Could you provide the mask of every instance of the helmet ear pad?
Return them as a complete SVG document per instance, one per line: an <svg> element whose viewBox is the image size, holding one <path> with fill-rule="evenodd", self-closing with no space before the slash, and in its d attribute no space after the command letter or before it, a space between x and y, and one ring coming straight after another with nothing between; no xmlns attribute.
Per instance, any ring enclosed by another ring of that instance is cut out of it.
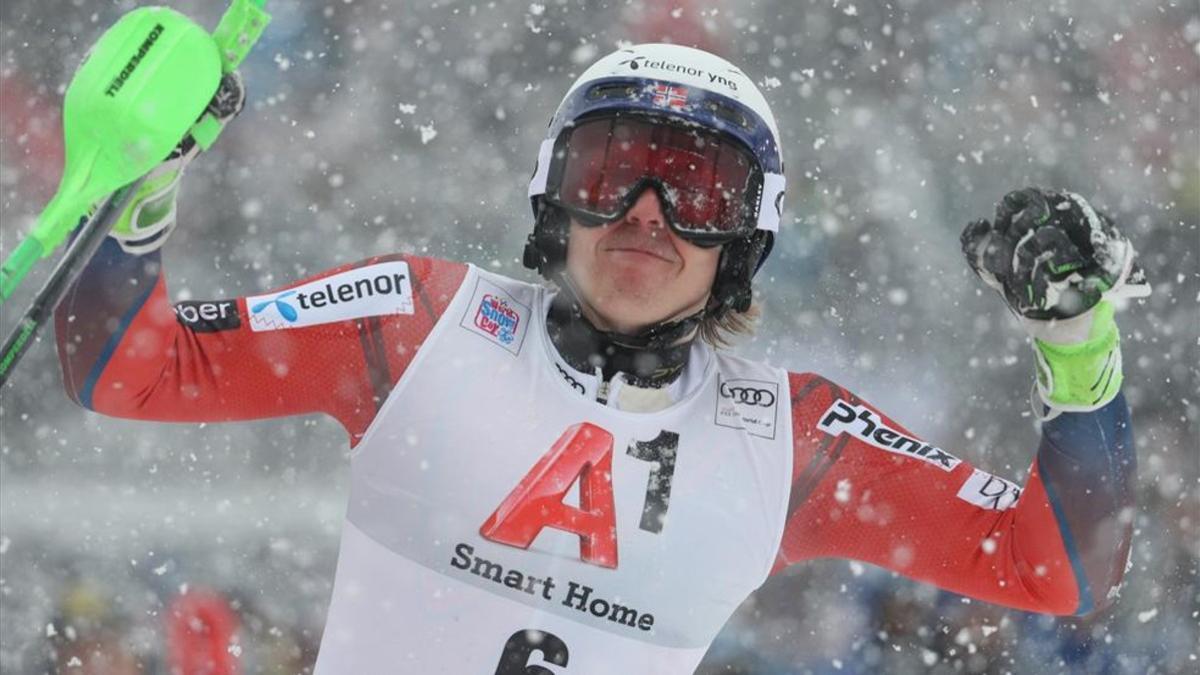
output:
<svg viewBox="0 0 1200 675"><path fill-rule="evenodd" d="M549 204L544 199L537 199L535 208L537 212L533 232L528 236L523 255L523 263L526 268L534 270L549 281L556 281L555 277L564 271L567 255L567 246L569 231L569 216L564 210Z"/></svg>
<svg viewBox="0 0 1200 675"><path fill-rule="evenodd" d="M707 314L714 318L722 316L728 311L745 312L750 308L752 301L752 279L773 248L774 234L766 230L755 230L751 235L730 242L724 245L720 258Z"/></svg>

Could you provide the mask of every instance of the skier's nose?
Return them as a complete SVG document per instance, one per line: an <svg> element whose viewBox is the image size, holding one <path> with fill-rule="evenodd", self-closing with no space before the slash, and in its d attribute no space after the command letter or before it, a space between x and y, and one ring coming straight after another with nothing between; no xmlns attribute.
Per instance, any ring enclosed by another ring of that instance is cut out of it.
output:
<svg viewBox="0 0 1200 675"><path fill-rule="evenodd" d="M666 227L666 220L661 201L656 190L648 187L644 189L626 213L623 220L630 224L649 230L653 233Z"/></svg>

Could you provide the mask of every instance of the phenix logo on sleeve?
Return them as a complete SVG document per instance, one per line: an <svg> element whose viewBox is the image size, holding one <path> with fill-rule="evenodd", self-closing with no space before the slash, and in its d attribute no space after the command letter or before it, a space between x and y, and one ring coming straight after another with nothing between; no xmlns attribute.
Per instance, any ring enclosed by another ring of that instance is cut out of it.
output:
<svg viewBox="0 0 1200 675"><path fill-rule="evenodd" d="M953 470L962 461L936 447L888 427L878 415L864 406L851 404L842 400L836 400L823 414L817 426L821 430L833 436L846 433L882 450L922 460L948 472Z"/></svg>
<svg viewBox="0 0 1200 675"><path fill-rule="evenodd" d="M246 302L252 331L263 331L296 328L371 316L394 314L413 314L414 310L410 273L407 263L402 261L389 261L342 272L276 293L247 297Z"/></svg>

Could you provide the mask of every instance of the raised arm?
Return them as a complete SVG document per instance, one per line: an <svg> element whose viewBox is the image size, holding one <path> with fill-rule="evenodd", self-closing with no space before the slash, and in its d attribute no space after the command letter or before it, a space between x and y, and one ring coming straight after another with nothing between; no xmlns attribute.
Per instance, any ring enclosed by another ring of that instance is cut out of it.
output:
<svg viewBox="0 0 1200 675"><path fill-rule="evenodd" d="M185 170L202 149L189 135L147 177L112 229L111 235L57 308L55 319L58 348L68 394L85 407L109 415L139 419L173 421L221 421L324 412L340 420L355 444L452 298L467 271L463 265L430 259L396 255L371 259L331 270L260 296L170 303L160 250L176 225L176 196ZM240 75L228 73L208 109L223 127L244 107L245 91Z"/></svg>
<svg viewBox="0 0 1200 675"><path fill-rule="evenodd" d="M220 421L325 412L339 419L355 443L450 301L466 272L465 266L438 260L396 255L370 259L331 270L260 296L170 303L159 252L131 255L110 239L90 264L55 313L58 344L68 394L87 408L112 416L165 421Z"/></svg>
<svg viewBox="0 0 1200 675"><path fill-rule="evenodd" d="M1024 486L977 469L952 454L923 441L837 385L815 376L792 376L795 465L790 511L776 567L815 557L831 556L861 559L962 594L1021 609L1061 614L1086 614L1103 608L1114 600L1127 562L1132 529L1136 464L1128 409L1121 393L1122 374L1119 336L1110 300L1150 293L1130 242L1078 195L1029 188L1007 194L997 208L994 224L982 219L968 225L961 239L971 269L1003 296L1033 340L1037 371L1035 411L1042 421L1042 438Z"/></svg>
<svg viewBox="0 0 1200 675"><path fill-rule="evenodd" d="M949 452L925 442L833 382L811 375L791 376L796 459L789 515L775 568L818 557L852 558L877 565L964 595L1015 608L1057 614L1087 614L1110 604L1123 574L1131 537L1136 464L1126 403L1120 395L1098 411L1063 414L1045 424L1041 443L1024 486L978 469Z"/></svg>

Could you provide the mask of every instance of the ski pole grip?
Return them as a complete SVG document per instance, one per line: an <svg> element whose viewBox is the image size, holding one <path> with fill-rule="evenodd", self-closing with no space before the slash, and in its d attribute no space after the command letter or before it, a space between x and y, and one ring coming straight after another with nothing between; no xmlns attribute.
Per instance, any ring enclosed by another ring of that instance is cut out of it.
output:
<svg viewBox="0 0 1200 675"><path fill-rule="evenodd" d="M15 290L31 268L42 256L43 251L40 241L33 237L26 237L5 261L0 272L0 300L6 300Z"/></svg>

